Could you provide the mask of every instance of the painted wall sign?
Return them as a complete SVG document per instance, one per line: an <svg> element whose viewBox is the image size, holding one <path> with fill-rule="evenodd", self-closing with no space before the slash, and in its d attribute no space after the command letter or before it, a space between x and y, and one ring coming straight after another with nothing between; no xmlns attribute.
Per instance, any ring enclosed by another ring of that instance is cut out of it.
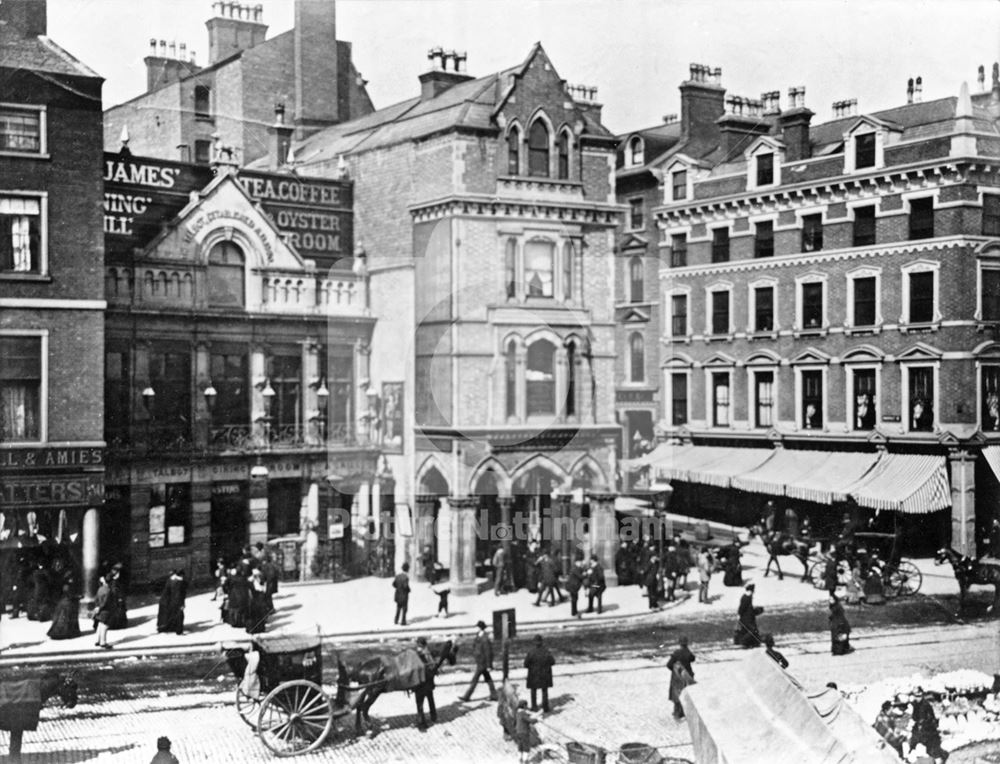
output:
<svg viewBox="0 0 1000 764"><path fill-rule="evenodd" d="M104 479L101 473L82 475L60 475L40 476L33 478L5 478L0 485L0 508L44 506L82 506L103 502Z"/></svg>
<svg viewBox="0 0 1000 764"><path fill-rule="evenodd" d="M0 471L53 470L80 467L100 467L104 465L104 449L97 447L47 447L43 448L17 448L0 450Z"/></svg>

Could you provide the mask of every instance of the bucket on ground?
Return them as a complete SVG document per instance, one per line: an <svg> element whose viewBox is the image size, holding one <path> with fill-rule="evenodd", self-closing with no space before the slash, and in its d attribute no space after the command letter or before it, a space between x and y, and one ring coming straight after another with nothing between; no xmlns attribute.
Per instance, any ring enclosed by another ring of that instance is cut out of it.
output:
<svg viewBox="0 0 1000 764"><path fill-rule="evenodd" d="M661 764L663 759L655 747L649 745L644 743L633 742L623 744L619 750L618 761L624 764Z"/></svg>
<svg viewBox="0 0 1000 764"><path fill-rule="evenodd" d="M566 744L569 764L605 764L607 752L603 748L575 741L571 741Z"/></svg>

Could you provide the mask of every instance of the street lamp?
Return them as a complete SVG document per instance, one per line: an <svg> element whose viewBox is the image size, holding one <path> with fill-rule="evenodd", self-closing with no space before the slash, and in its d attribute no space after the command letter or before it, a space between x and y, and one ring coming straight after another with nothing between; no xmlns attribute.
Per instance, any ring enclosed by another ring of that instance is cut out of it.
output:
<svg viewBox="0 0 1000 764"><path fill-rule="evenodd" d="M147 411L151 413L156 394L154 389L148 384L141 392L144 406Z"/></svg>
<svg viewBox="0 0 1000 764"><path fill-rule="evenodd" d="M203 393L208 411L213 412L215 402L218 394L211 381L210 380L208 386L204 389Z"/></svg>

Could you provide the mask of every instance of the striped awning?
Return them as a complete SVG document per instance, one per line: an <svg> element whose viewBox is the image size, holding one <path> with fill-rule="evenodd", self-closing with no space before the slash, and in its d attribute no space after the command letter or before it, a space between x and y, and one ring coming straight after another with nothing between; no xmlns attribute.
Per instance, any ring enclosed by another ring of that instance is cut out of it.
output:
<svg viewBox="0 0 1000 764"><path fill-rule="evenodd" d="M836 452L826 452L827 461L812 472L788 481L785 487L787 497L830 505L836 502L844 502L848 499L847 488L858 482L878 462L878 455L871 453Z"/></svg>
<svg viewBox="0 0 1000 764"><path fill-rule="evenodd" d="M667 462L671 460L676 451L693 448L689 445L685 446L664 442L659 444L650 452L642 456L630 459L626 459L622 461L622 465L626 471L635 471L646 467L653 466L661 462Z"/></svg>
<svg viewBox="0 0 1000 764"><path fill-rule="evenodd" d="M776 453L771 449L734 448L709 446L690 446L673 454L669 462L654 465L658 475L671 479L729 488L733 477L757 468Z"/></svg>
<svg viewBox="0 0 1000 764"><path fill-rule="evenodd" d="M993 445L991 446L984 447L982 451L984 457L997 479L1000 480L1000 446Z"/></svg>
<svg viewBox="0 0 1000 764"><path fill-rule="evenodd" d="M890 510L910 514L923 514L951 507L951 490L946 471L945 458L941 456L917 455L883 454L871 470L844 491L860 506L877 510Z"/></svg>
<svg viewBox="0 0 1000 764"><path fill-rule="evenodd" d="M822 451L801 451L779 448L774 451L773 456L754 469L732 478L732 487L743 491L776 495L785 495L787 484L795 480L806 479L816 474L829 459L831 453Z"/></svg>

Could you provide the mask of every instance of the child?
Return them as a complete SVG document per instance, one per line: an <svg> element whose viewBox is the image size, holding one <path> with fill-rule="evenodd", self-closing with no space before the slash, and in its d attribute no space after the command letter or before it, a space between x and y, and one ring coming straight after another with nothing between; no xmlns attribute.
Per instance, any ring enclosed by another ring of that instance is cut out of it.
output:
<svg viewBox="0 0 1000 764"><path fill-rule="evenodd" d="M520 753L520 763L525 764L529 761L531 751L538 739L533 725L538 721L538 715L530 711L526 700L520 700L517 705L514 736Z"/></svg>
<svg viewBox="0 0 1000 764"><path fill-rule="evenodd" d="M431 585L432 590L438 596L439 600L437 615L438 618L445 618L449 617L449 612L448 599L450 592L450 585L446 580L441 583Z"/></svg>
<svg viewBox="0 0 1000 764"><path fill-rule="evenodd" d="M157 739L157 753L149 764L179 764L178 760L171 752L171 740L167 737L163 736Z"/></svg>
<svg viewBox="0 0 1000 764"><path fill-rule="evenodd" d="M223 559L220 556L217 560L214 576L217 583L215 591L211 600L214 601L224 596L224 587L227 579L226 570Z"/></svg>

